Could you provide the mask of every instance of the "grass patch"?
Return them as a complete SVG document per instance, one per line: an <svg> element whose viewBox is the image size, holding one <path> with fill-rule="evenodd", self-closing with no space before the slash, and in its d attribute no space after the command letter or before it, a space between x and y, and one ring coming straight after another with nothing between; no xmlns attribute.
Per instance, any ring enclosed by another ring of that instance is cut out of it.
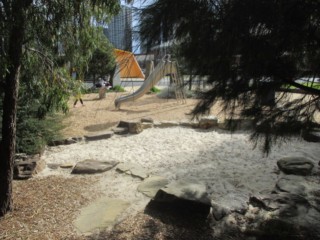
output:
<svg viewBox="0 0 320 240"><path fill-rule="evenodd" d="M125 92L125 90L122 86L118 85L113 86L109 91L112 92Z"/></svg>
<svg viewBox="0 0 320 240"><path fill-rule="evenodd" d="M307 87L315 89L320 90L320 82L306 82L304 83L298 83L300 84ZM300 89L296 87L288 84L287 84L283 86L284 88L289 89Z"/></svg>
<svg viewBox="0 0 320 240"><path fill-rule="evenodd" d="M154 86L150 89L150 91L148 92L153 93L158 93L162 91L158 88Z"/></svg>

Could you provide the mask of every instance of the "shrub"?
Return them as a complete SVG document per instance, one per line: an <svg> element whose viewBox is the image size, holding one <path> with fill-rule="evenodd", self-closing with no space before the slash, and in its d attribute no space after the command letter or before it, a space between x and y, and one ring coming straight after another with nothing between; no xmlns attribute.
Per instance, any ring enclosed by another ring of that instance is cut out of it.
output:
<svg viewBox="0 0 320 240"><path fill-rule="evenodd" d="M122 86L118 85L113 86L110 90L116 92L125 92L125 90Z"/></svg>
<svg viewBox="0 0 320 240"><path fill-rule="evenodd" d="M152 93L159 93L162 91L160 89L154 86L150 89L151 94Z"/></svg>
<svg viewBox="0 0 320 240"><path fill-rule="evenodd" d="M57 139L61 139L60 131L63 127L61 123L61 119L56 116L49 116L40 120L37 118L31 118L19 119L17 123L16 151L17 153L21 153L32 154L41 153L45 146L50 142Z"/></svg>

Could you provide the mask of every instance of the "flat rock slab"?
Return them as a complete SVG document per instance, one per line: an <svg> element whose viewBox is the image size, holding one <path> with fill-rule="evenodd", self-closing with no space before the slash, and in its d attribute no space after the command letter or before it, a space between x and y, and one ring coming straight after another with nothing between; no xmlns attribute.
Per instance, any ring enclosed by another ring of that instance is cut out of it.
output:
<svg viewBox="0 0 320 240"><path fill-rule="evenodd" d="M153 123L146 122L142 122L142 124L141 124L143 129L148 129L153 127Z"/></svg>
<svg viewBox="0 0 320 240"><path fill-rule="evenodd" d="M206 191L206 186L203 184L194 180L186 179L183 179L176 181L169 184L163 188L159 190L154 198L155 201L160 201L169 202L174 201L177 199L181 199L195 202L204 204L210 206L211 206L211 202Z"/></svg>
<svg viewBox="0 0 320 240"><path fill-rule="evenodd" d="M168 184L169 184L169 180L166 179L166 178L158 176L152 176L148 178L147 178L138 186L137 190L142 193L151 198L154 198L159 189L163 188L164 187Z"/></svg>
<svg viewBox="0 0 320 240"><path fill-rule="evenodd" d="M139 121L120 121L117 127L120 128L128 129L129 133L134 134L138 134L142 132L143 130L142 123Z"/></svg>
<svg viewBox="0 0 320 240"><path fill-rule="evenodd" d="M313 162L310 160L306 158L302 157L297 157L293 156L295 157L286 157L281 159L277 161L278 168L283 172L287 174L301 175L303 176L310 175L314 166Z"/></svg>
<svg viewBox="0 0 320 240"><path fill-rule="evenodd" d="M159 122L155 124L154 123L154 127L161 128L176 127L179 126L179 122L173 121L163 121Z"/></svg>
<svg viewBox="0 0 320 240"><path fill-rule="evenodd" d="M130 163L121 163L117 165L117 171L131 175L138 178L143 179L147 178L149 175L146 171L141 165Z"/></svg>
<svg viewBox="0 0 320 240"><path fill-rule="evenodd" d="M63 169L69 168L73 168L74 166L74 164L70 163L67 163L60 165L60 168L65 168Z"/></svg>
<svg viewBox="0 0 320 240"><path fill-rule="evenodd" d="M120 127L115 127L117 128L113 128L112 130L114 133L115 134L120 135L124 135L129 133L129 129L128 128Z"/></svg>
<svg viewBox="0 0 320 240"><path fill-rule="evenodd" d="M100 131L102 132L97 132L89 134L88 134L84 136L87 141L93 141L105 139L111 138L114 134L114 132L112 131Z"/></svg>
<svg viewBox="0 0 320 240"><path fill-rule="evenodd" d="M88 206L82 209L81 210L80 214L75 221L74 225L80 233L90 233L94 232L98 230L103 230L114 225L118 216L126 209L128 208L130 204L128 202L118 199L101 198Z"/></svg>
<svg viewBox="0 0 320 240"><path fill-rule="evenodd" d="M249 197L247 194L239 192L239 193L234 192L230 192L219 198L218 200L214 199L211 200L212 209L212 213L216 220L220 220L221 219L228 214L232 213L230 212L235 212L239 213L244 214L248 206L247 207L247 202Z"/></svg>
<svg viewBox="0 0 320 240"><path fill-rule="evenodd" d="M199 128L203 129L207 129L215 127L218 125L218 120L216 116L205 116L207 117L202 117L199 122Z"/></svg>
<svg viewBox="0 0 320 240"><path fill-rule="evenodd" d="M303 185L304 181L303 177L299 176L289 175L286 177L284 177L278 180L278 181L276 184L276 190L281 192L285 192L298 195L304 196L307 194L306 190L307 190L305 186ZM293 176L294 177L289 177L289 176Z"/></svg>
<svg viewBox="0 0 320 240"><path fill-rule="evenodd" d="M104 162L91 159L88 159L77 163L75 167L73 169L71 173L74 174L90 174L101 173L109 170L115 167L119 162L115 161L104 161Z"/></svg>

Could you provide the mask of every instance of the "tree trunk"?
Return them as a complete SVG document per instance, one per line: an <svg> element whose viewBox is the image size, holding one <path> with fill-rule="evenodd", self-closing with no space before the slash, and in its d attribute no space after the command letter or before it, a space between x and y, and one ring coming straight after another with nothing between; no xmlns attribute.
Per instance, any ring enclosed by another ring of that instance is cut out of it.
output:
<svg viewBox="0 0 320 240"><path fill-rule="evenodd" d="M4 215L9 211L12 210L12 192L13 170L15 150L16 132L16 116L18 95L20 70L22 59L23 44L25 31L25 10L33 1L17 0L13 2L11 11L12 17L10 33L9 38L9 47L7 60L9 64L8 71L5 77L2 125L2 141L0 147L0 217Z"/></svg>

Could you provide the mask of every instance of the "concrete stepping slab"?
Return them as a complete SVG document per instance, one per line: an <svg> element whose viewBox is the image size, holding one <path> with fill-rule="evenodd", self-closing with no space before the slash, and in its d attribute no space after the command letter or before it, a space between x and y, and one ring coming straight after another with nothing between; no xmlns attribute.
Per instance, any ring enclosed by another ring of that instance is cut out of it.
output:
<svg viewBox="0 0 320 240"><path fill-rule="evenodd" d="M71 173L74 174L90 174L101 173L109 170L115 167L119 162L115 161L99 161L92 159L88 159L77 163L75 167L73 169Z"/></svg>
<svg viewBox="0 0 320 240"><path fill-rule="evenodd" d="M82 209L81 210L80 214L74 222L74 225L79 232L84 234L85 233L91 233L111 227L116 223L117 218L124 210L128 208L130 204L124 200L118 199L101 198L87 206Z"/></svg>
<svg viewBox="0 0 320 240"><path fill-rule="evenodd" d="M125 173L129 175L132 175L133 177L137 177L143 180L144 179L148 177L149 175L146 171L142 166L138 164L128 163L120 163L119 165L118 163L116 170L120 172Z"/></svg>

